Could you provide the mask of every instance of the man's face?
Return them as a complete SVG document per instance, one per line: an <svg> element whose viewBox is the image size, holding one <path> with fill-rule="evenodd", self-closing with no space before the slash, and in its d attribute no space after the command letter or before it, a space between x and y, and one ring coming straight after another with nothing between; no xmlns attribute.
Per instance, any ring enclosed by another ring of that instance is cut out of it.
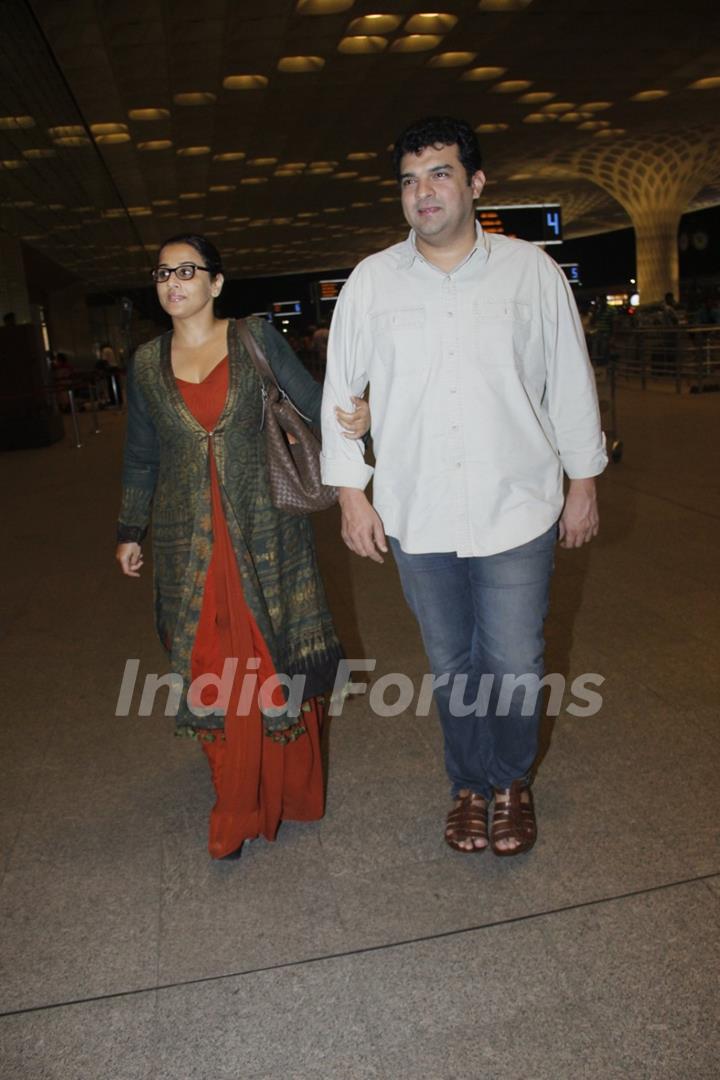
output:
<svg viewBox="0 0 720 1080"><path fill-rule="evenodd" d="M401 159L401 201L406 220L420 238L433 247L452 246L474 222L474 200L479 197L485 182L483 171L476 172L469 185L466 171L459 158L458 145L449 146L432 146L424 148L419 154L408 153Z"/></svg>

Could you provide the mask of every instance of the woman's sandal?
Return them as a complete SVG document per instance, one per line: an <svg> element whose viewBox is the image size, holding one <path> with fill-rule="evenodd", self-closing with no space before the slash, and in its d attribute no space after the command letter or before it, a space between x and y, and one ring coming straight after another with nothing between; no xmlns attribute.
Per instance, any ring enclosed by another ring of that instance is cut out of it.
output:
<svg viewBox="0 0 720 1080"><path fill-rule="evenodd" d="M469 791L458 797L458 804L448 814L445 835L445 841L451 848L464 854L480 853L487 848L487 819L488 811L487 800L479 794ZM469 848L460 845L469 841L473 845ZM478 839L486 842L481 846L475 846Z"/></svg>
<svg viewBox="0 0 720 1080"><path fill-rule="evenodd" d="M491 829L491 846L495 855L502 857L515 856L530 850L536 841L537 832L532 793L528 784L521 780L515 780L508 789L495 789L495 798ZM515 846L499 848L497 842L515 840ZM498 803L498 796L502 797L503 801Z"/></svg>

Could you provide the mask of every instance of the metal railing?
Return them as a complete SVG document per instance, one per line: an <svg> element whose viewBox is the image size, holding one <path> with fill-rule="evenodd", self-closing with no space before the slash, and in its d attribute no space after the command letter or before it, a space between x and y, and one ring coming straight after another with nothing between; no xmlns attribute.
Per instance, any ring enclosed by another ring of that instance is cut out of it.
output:
<svg viewBox="0 0 720 1080"><path fill-rule="evenodd" d="M615 330L607 341L607 356L614 366L616 377L639 381L643 390L651 382L673 383L677 393L687 390L696 393L720 389L720 326L702 327L655 327Z"/></svg>

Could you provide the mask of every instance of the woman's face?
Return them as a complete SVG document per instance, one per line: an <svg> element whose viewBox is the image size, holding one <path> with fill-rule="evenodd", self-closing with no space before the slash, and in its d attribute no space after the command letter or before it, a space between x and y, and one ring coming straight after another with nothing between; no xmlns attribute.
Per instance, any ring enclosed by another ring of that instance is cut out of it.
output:
<svg viewBox="0 0 720 1080"><path fill-rule="evenodd" d="M156 284L157 295L163 309L174 319L184 319L198 314L209 306L211 311L213 300L220 294L224 277L220 274L213 278L207 270L197 269L193 278L186 280L179 279L176 273L172 273L167 281ZM181 243L166 245L159 253L157 267L175 267L190 263L200 267L205 265L204 259L195 248L187 244Z"/></svg>

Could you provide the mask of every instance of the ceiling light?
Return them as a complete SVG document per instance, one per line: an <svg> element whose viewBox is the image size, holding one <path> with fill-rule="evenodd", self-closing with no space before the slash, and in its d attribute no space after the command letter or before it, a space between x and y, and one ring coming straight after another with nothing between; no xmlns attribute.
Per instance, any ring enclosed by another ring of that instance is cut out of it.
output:
<svg viewBox="0 0 720 1080"><path fill-rule="evenodd" d="M181 220L191 221L196 220L203 220L205 216L201 213L195 213L189 214L181 215Z"/></svg>
<svg viewBox="0 0 720 1080"><path fill-rule="evenodd" d="M413 53L431 50L439 45L442 39L440 35L416 34L412 34L405 37L398 38L393 41L390 46L390 52L409 53Z"/></svg>
<svg viewBox="0 0 720 1080"><path fill-rule="evenodd" d="M192 200L201 199L205 197L205 192L188 192L186 193L180 193L179 198L181 200Z"/></svg>
<svg viewBox="0 0 720 1080"><path fill-rule="evenodd" d="M134 207L129 207L127 212L131 216L148 216L152 214L152 208L147 206L138 206Z"/></svg>
<svg viewBox="0 0 720 1080"><path fill-rule="evenodd" d="M273 174L275 177L282 178L290 178L300 176L304 170L298 169L293 169L285 167L282 167L275 170Z"/></svg>
<svg viewBox="0 0 720 1080"><path fill-rule="evenodd" d="M236 190L236 185L211 185L208 190L213 193L221 193L232 192Z"/></svg>
<svg viewBox="0 0 720 1080"><path fill-rule="evenodd" d="M60 126L48 128L48 132L53 139L68 137L86 137L86 129L81 125L64 125Z"/></svg>
<svg viewBox="0 0 720 1080"><path fill-rule="evenodd" d="M327 166L323 167L308 168L307 175L314 176L331 174L333 171L333 167Z"/></svg>
<svg viewBox="0 0 720 1080"><path fill-rule="evenodd" d="M606 138L625 134L625 129L619 128L605 128L595 132L595 137Z"/></svg>
<svg viewBox="0 0 720 1080"><path fill-rule="evenodd" d="M213 161L218 162L235 162L244 160L246 156L245 152L235 151L233 152L222 152L213 156Z"/></svg>
<svg viewBox="0 0 720 1080"><path fill-rule="evenodd" d="M353 6L355 0L298 0L296 11L301 15L323 15L340 13L345 11Z"/></svg>
<svg viewBox="0 0 720 1080"><path fill-rule="evenodd" d="M527 180L532 178L532 174L524 172L518 172L508 177L508 181L522 181Z"/></svg>
<svg viewBox="0 0 720 1080"><path fill-rule="evenodd" d="M181 106L197 106L214 104L216 100L216 94L209 92L194 91L196 92L186 92L174 94L173 99L174 103Z"/></svg>
<svg viewBox="0 0 720 1080"><path fill-rule="evenodd" d="M53 141L56 145L66 147L76 147L85 146L90 144L90 139L86 136L73 135L75 136L61 136L53 139Z"/></svg>
<svg viewBox="0 0 720 1080"><path fill-rule="evenodd" d="M655 101L668 96L669 91L660 89L649 89L651 90L642 91L637 93L630 98L631 101L644 102Z"/></svg>
<svg viewBox="0 0 720 1080"><path fill-rule="evenodd" d="M31 148L22 151L23 158L24 157L31 160L48 158L56 156L56 150L49 148Z"/></svg>
<svg viewBox="0 0 720 1080"><path fill-rule="evenodd" d="M526 105L538 105L543 104L553 99L557 95L552 92L531 92L522 95L516 99L516 103Z"/></svg>
<svg viewBox="0 0 720 1080"><path fill-rule="evenodd" d="M571 111L576 108L575 103L567 102L554 102L543 107L543 111L547 113L558 114Z"/></svg>
<svg viewBox="0 0 720 1080"><path fill-rule="evenodd" d="M593 113L606 110L606 109L611 107L613 103L605 101L596 101L585 103L579 106L581 110Z"/></svg>
<svg viewBox="0 0 720 1080"><path fill-rule="evenodd" d="M0 130L23 130L35 127L35 121L32 116L26 115L10 116L0 117Z"/></svg>
<svg viewBox="0 0 720 1080"><path fill-rule="evenodd" d="M286 56L279 59L277 66L279 71L287 73L307 73L319 71L324 67L325 61L322 57L316 56Z"/></svg>
<svg viewBox="0 0 720 1080"><path fill-rule="evenodd" d="M223 81L223 87L228 90L252 90L263 89L267 86L269 81L267 77L259 74L247 74L243 75L235 75L227 76Z"/></svg>
<svg viewBox="0 0 720 1080"><path fill-rule="evenodd" d="M508 130L509 126L507 123L482 123L474 128L476 133L485 134L495 133Z"/></svg>
<svg viewBox="0 0 720 1080"><path fill-rule="evenodd" d="M533 0L479 0L478 7L480 11L507 11L522 10L530 5Z"/></svg>
<svg viewBox="0 0 720 1080"><path fill-rule="evenodd" d="M390 187L389 186L395 187L399 186L396 180L389 179L385 179L380 181L378 186Z"/></svg>
<svg viewBox="0 0 720 1080"><path fill-rule="evenodd" d="M329 213L327 214L336 213L340 213L344 211L345 207L327 207L323 209L323 213Z"/></svg>
<svg viewBox="0 0 720 1080"><path fill-rule="evenodd" d="M286 225L291 223L292 219L291 217L277 217L272 219L272 225Z"/></svg>
<svg viewBox="0 0 720 1080"><path fill-rule="evenodd" d="M354 19L348 26L346 33L350 35L370 35L391 33L399 27L402 21L402 17L392 14L371 14Z"/></svg>
<svg viewBox="0 0 720 1080"><path fill-rule="evenodd" d="M118 132L104 135L97 135L95 138L95 143L103 145L113 145L130 142L132 137L127 133Z"/></svg>
<svg viewBox="0 0 720 1080"><path fill-rule="evenodd" d="M523 123L534 124L549 123L556 119L556 117L550 114L534 112L526 115L523 119Z"/></svg>
<svg viewBox="0 0 720 1080"><path fill-rule="evenodd" d="M245 177L240 179L239 183L246 186L253 185L257 185L262 184L268 182L268 177Z"/></svg>
<svg viewBox="0 0 720 1080"><path fill-rule="evenodd" d="M354 171L344 171L333 174L333 179L338 180L343 180L355 178L359 176L358 172Z"/></svg>
<svg viewBox="0 0 720 1080"><path fill-rule="evenodd" d="M125 133L129 132L126 124L114 122L106 123L94 123L89 126L93 136Z"/></svg>
<svg viewBox="0 0 720 1080"><path fill-rule="evenodd" d="M594 120L588 120L578 125L578 130L587 130L592 131L611 126L608 121Z"/></svg>
<svg viewBox="0 0 720 1080"><path fill-rule="evenodd" d="M472 62L476 57L478 53L470 52L444 52L431 57L428 61L427 66L433 68L448 68L461 67Z"/></svg>
<svg viewBox="0 0 720 1080"><path fill-rule="evenodd" d="M137 149L141 151L159 151L171 148L173 144L171 140L152 140L137 143Z"/></svg>
<svg viewBox="0 0 720 1080"><path fill-rule="evenodd" d="M153 121L169 119L170 115L170 110L163 108L137 108L129 110L128 115L131 120L140 121Z"/></svg>
<svg viewBox="0 0 720 1080"><path fill-rule="evenodd" d="M335 168L339 165L337 161L327 160L319 160L315 161L310 161L310 168L316 169L327 168Z"/></svg>
<svg viewBox="0 0 720 1080"><path fill-rule="evenodd" d="M404 27L405 31L411 34L445 34L454 28L458 21L457 16L445 13L419 13L410 17Z"/></svg>
<svg viewBox="0 0 720 1080"><path fill-rule="evenodd" d="M174 204L178 200L172 199L157 199L152 201L153 206L161 207L170 206Z"/></svg>
<svg viewBox="0 0 720 1080"><path fill-rule="evenodd" d="M319 216L319 212L299 212L297 215L298 218L314 218Z"/></svg>
<svg viewBox="0 0 720 1080"><path fill-rule="evenodd" d="M720 76L712 76L710 77L705 77L690 84L689 88L692 89L702 90L720 88Z"/></svg>
<svg viewBox="0 0 720 1080"><path fill-rule="evenodd" d="M248 160L247 164L251 166L261 167L274 165L278 163L278 158L274 157L256 157Z"/></svg>
<svg viewBox="0 0 720 1080"><path fill-rule="evenodd" d="M212 149L208 146L191 146L187 147L177 148L176 153L178 156L191 157L203 156L209 154Z"/></svg>
<svg viewBox="0 0 720 1080"><path fill-rule="evenodd" d="M361 183L368 183L375 182L381 179L381 177L378 173L378 175L374 175L358 176L356 182Z"/></svg>
<svg viewBox="0 0 720 1080"><path fill-rule="evenodd" d="M375 152L352 152L347 155L347 160L355 161L368 160L374 159L379 155Z"/></svg>
<svg viewBox="0 0 720 1080"><path fill-rule="evenodd" d="M370 206L373 204L370 202L366 202L361 201L357 202L350 203L352 208L365 208Z"/></svg>
<svg viewBox="0 0 720 1080"><path fill-rule="evenodd" d="M492 92L497 93L507 94L520 92L526 90L532 85L532 81L526 80L507 80L495 84L494 86L490 88Z"/></svg>
<svg viewBox="0 0 720 1080"><path fill-rule="evenodd" d="M505 73L507 69L503 67L475 67L463 73L462 80L469 81L483 81L490 80L501 77Z"/></svg>
<svg viewBox="0 0 720 1080"><path fill-rule="evenodd" d="M571 111L559 116L560 122L571 122L576 123L586 118L587 114L579 113L581 112Z"/></svg>
<svg viewBox="0 0 720 1080"><path fill-rule="evenodd" d="M342 39L338 45L338 51L346 55L376 54L385 50L388 43L385 37L379 36L349 36Z"/></svg>

